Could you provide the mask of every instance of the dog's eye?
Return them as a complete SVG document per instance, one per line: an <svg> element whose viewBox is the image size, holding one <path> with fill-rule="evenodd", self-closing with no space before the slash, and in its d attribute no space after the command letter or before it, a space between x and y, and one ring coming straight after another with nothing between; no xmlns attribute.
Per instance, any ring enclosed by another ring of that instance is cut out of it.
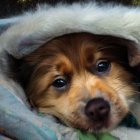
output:
<svg viewBox="0 0 140 140"><path fill-rule="evenodd" d="M59 78L55 80L52 84L55 88L60 89L64 89L67 85L67 81L65 79Z"/></svg>
<svg viewBox="0 0 140 140"><path fill-rule="evenodd" d="M111 65L110 61L106 60L99 60L98 62L97 60L96 66L96 70L98 73L99 74L103 74L109 71L110 69L110 65Z"/></svg>

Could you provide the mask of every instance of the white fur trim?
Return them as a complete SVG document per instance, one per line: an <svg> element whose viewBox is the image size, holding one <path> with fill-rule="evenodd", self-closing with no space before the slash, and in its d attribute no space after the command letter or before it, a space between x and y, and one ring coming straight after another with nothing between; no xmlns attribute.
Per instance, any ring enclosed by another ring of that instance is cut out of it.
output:
<svg viewBox="0 0 140 140"><path fill-rule="evenodd" d="M80 4L76 3L72 5L66 5L60 4L54 7L47 6L44 8L40 8L35 12L29 12L22 16L17 19L17 23L8 29L0 38L0 47L6 49L10 53L18 58L22 57L22 56L31 52L38 47L44 43L55 37L66 34L70 33L79 32L88 32L96 34L100 34L117 36L132 40L136 42L139 47L140 43L140 7L134 8L119 6L113 6L109 5L105 6L99 6L94 3Z"/></svg>

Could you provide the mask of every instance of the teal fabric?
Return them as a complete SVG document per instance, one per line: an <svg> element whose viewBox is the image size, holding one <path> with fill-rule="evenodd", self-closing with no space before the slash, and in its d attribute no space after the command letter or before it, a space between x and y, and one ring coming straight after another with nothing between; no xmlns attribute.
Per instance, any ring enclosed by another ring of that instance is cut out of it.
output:
<svg viewBox="0 0 140 140"><path fill-rule="evenodd" d="M140 129L140 125L138 123L136 119L132 114L128 114L125 118L121 123L120 125L121 125L132 128L139 129Z"/></svg>
<svg viewBox="0 0 140 140"><path fill-rule="evenodd" d="M49 122L45 121L42 119L38 117L32 112L14 96L13 95L11 92L2 86L0 86L0 125L0 129L3 130L4 133L9 136L14 137L20 140L57 140L57 138L55 132L50 129L49 126ZM45 124L47 125L44 125Z"/></svg>

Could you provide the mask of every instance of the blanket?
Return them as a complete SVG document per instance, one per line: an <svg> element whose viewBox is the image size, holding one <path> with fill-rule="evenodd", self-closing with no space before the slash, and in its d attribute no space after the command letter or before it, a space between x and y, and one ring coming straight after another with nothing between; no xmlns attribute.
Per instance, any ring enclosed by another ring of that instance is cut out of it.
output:
<svg viewBox="0 0 140 140"><path fill-rule="evenodd" d="M23 90L17 82L7 76L10 69L8 61L9 61L6 56L7 53L18 59L19 59L35 50L46 42L58 36L71 33L82 32L87 32L100 35L109 35L113 36L120 37L130 40L135 44L133 48L128 48L128 55L131 67L136 67L139 74L140 62L140 7L128 7L109 5L104 6L100 6L95 3L89 3L91 2L85 4L75 3L73 5L59 4L53 7L49 6L44 6L39 7L37 11L33 12L29 12L17 17L6 19L0 20L0 89L0 139L6 140L10 139L27 140L92 140L115 140L119 139L124 140L133 140L131 139L139 140L140 132L139 127L140 117L139 108L139 104L134 104L131 109L133 110L135 116L127 116L120 126L115 129L109 133L106 133L97 135L84 132L66 126L57 121L58 120L51 116L47 115L39 114L34 110L31 109L26 98L25 94Z"/></svg>

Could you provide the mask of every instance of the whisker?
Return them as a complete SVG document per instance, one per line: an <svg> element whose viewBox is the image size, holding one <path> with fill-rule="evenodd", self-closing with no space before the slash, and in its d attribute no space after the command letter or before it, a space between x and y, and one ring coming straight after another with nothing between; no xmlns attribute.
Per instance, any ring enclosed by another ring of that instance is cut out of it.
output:
<svg viewBox="0 0 140 140"><path fill-rule="evenodd" d="M140 92L138 91L133 91L132 89L132 92L139 94L140 94Z"/></svg>
<svg viewBox="0 0 140 140"><path fill-rule="evenodd" d="M122 85L113 89L120 91L118 90L121 90L126 87L128 87L126 85ZM132 91L133 92L135 90L128 90L131 92Z"/></svg>
<svg viewBox="0 0 140 140"><path fill-rule="evenodd" d="M140 105L140 103L136 101L132 100L128 100L128 102L129 102Z"/></svg>

